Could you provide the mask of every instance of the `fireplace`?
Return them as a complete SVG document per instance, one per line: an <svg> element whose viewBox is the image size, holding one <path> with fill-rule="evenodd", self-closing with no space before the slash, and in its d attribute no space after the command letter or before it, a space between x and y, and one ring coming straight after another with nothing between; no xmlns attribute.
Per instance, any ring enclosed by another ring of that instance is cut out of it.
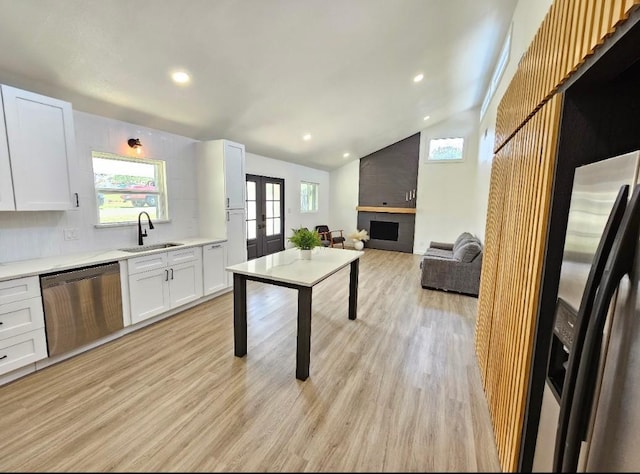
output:
<svg viewBox="0 0 640 474"><path fill-rule="evenodd" d="M399 224L398 222L382 221L374 221L376 220L370 222L370 229L369 234L371 239L394 241L398 241L398 234Z"/></svg>
<svg viewBox="0 0 640 474"><path fill-rule="evenodd" d="M397 251L409 253L413 253L413 243L415 224L415 215L404 213L358 211L358 229L366 229L371 239L365 243L366 248Z"/></svg>

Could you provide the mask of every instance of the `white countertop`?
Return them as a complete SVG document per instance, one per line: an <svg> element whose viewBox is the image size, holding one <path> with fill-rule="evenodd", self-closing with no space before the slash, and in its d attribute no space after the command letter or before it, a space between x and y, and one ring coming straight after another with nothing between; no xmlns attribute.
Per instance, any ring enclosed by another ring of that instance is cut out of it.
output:
<svg viewBox="0 0 640 474"><path fill-rule="evenodd" d="M365 252L353 250L324 247L317 247L312 250L311 260L302 259L300 250L293 248L238 264L226 267L226 271L282 282L311 287L362 256Z"/></svg>
<svg viewBox="0 0 640 474"><path fill-rule="evenodd" d="M151 250L140 252L128 252L120 250L102 250L91 252L71 254L12 262L0 263L0 281L29 276L37 275L80 267L127 259L155 253L176 250L181 248L223 242L227 239L215 238L202 238L173 239L169 241L182 245L168 248ZM123 246L121 248L136 247L132 246Z"/></svg>

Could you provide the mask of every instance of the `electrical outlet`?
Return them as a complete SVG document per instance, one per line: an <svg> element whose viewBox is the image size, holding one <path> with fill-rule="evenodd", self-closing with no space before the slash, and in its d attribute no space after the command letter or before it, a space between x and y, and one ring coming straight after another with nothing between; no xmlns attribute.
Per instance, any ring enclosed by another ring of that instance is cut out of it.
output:
<svg viewBox="0 0 640 474"><path fill-rule="evenodd" d="M64 230L64 239L68 241L73 240L77 240L78 238L78 229L76 228L67 228L65 229Z"/></svg>

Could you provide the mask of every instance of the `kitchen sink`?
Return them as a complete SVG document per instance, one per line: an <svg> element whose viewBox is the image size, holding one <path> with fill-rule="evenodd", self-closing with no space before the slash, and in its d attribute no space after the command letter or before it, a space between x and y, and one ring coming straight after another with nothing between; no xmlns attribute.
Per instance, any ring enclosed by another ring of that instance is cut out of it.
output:
<svg viewBox="0 0 640 474"><path fill-rule="evenodd" d="M184 244L178 243L168 242L170 243L162 243L146 245L139 246L119 249L120 251L136 253L141 252L160 249L164 249L179 246Z"/></svg>

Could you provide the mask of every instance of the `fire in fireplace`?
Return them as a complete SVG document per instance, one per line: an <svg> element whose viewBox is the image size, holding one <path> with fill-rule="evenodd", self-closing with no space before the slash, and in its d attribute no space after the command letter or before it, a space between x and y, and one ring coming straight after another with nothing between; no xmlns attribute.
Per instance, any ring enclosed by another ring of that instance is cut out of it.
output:
<svg viewBox="0 0 640 474"><path fill-rule="evenodd" d="M381 221L376 221L372 220L370 223L370 238L373 239L382 240L397 241L398 239L399 222Z"/></svg>

